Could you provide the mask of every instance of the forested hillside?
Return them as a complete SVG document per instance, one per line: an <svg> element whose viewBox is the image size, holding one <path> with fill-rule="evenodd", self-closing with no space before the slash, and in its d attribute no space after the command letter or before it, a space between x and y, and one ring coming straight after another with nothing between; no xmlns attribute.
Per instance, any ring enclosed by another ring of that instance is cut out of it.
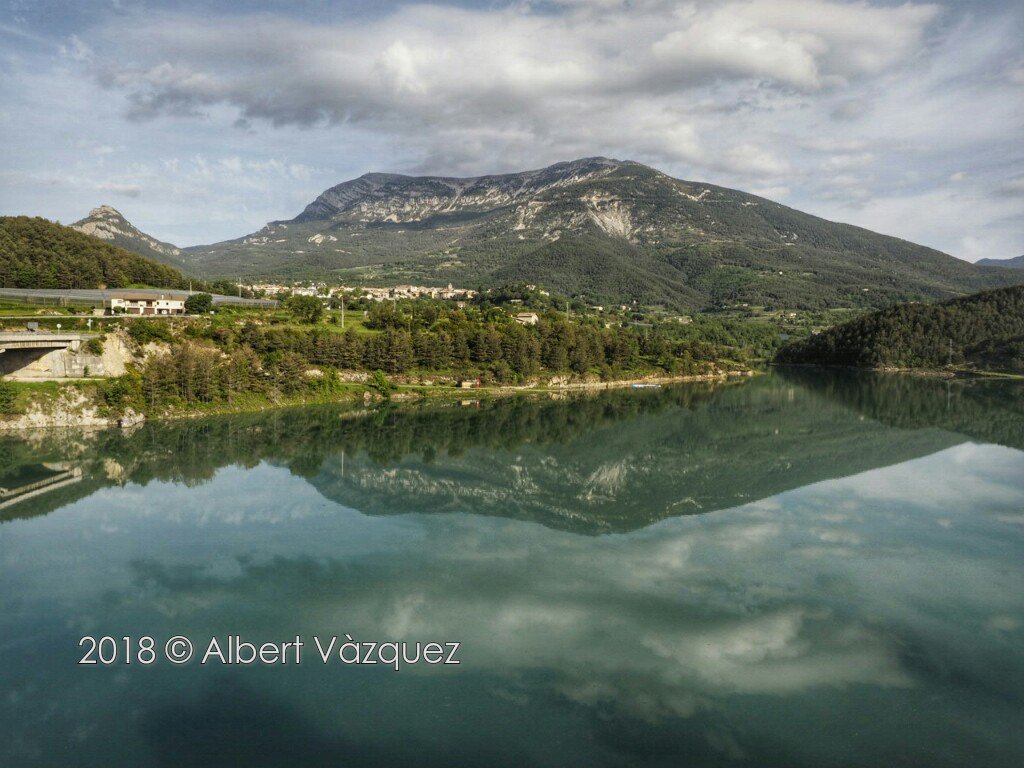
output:
<svg viewBox="0 0 1024 768"><path fill-rule="evenodd" d="M14 288L96 288L102 286L117 288L135 285L147 285L157 287L184 287L185 281L179 271L43 218L19 216L15 217L0 217L0 286Z"/></svg>
<svg viewBox="0 0 1024 768"><path fill-rule="evenodd" d="M871 367L936 368L950 365L985 370L1024 373L1024 287L1017 286L983 292L933 305L905 304L870 314L784 347L777 356L777 362L786 363Z"/></svg>

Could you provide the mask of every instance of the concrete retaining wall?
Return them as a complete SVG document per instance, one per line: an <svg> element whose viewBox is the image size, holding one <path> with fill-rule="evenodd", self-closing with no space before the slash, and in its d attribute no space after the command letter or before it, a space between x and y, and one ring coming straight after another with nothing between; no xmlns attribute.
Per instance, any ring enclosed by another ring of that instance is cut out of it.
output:
<svg viewBox="0 0 1024 768"><path fill-rule="evenodd" d="M123 375L132 357L128 344L121 334L110 334L105 338L103 353L99 355L89 353L85 344L75 343L64 349L9 349L0 355L0 374L12 380L25 381L92 376L107 377Z"/></svg>

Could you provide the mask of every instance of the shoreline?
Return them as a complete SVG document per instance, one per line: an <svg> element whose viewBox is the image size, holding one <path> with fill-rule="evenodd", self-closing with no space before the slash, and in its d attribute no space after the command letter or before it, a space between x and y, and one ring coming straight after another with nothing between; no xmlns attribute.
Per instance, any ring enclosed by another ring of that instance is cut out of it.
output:
<svg viewBox="0 0 1024 768"><path fill-rule="evenodd" d="M726 382L755 376L760 371L753 369L698 374L641 376L609 381L567 381L554 384L537 382L525 385L491 386L464 388L443 384L396 383L394 392L386 397L364 383L349 382L344 390L331 396L309 396L272 400L262 396L241 398L235 404L223 403L208 408L172 409L156 414L139 413L130 408L121 413L106 414L78 388L71 386L40 402L33 402L25 413L0 418L0 435L45 429L90 429L130 428L149 421L160 422L269 411L281 409L330 404L379 405L389 401L403 404L433 400L472 400L525 395L552 396L573 393L595 393L608 390L629 388L635 385L665 385L700 382ZM68 380L68 384L80 383L87 380Z"/></svg>
<svg viewBox="0 0 1024 768"><path fill-rule="evenodd" d="M827 365L812 363L778 363L772 362L767 365L774 368L809 368L854 371L884 375L891 374L910 375L927 378L962 379L998 379L1024 381L1024 374L995 371L964 369L930 368L914 368L890 366L880 367L869 367L842 365Z"/></svg>

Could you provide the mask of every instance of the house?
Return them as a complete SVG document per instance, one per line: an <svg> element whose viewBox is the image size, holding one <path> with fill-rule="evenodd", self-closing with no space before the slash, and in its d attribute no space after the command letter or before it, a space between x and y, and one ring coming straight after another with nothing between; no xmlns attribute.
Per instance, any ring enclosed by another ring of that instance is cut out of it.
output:
<svg viewBox="0 0 1024 768"><path fill-rule="evenodd" d="M185 313L185 302L186 296L182 294L162 294L142 292L119 292L112 293L106 303L110 313L134 315L179 315Z"/></svg>
<svg viewBox="0 0 1024 768"><path fill-rule="evenodd" d="M537 314L532 312L522 312L514 316L515 321L523 325L534 325L539 322L539 318Z"/></svg>

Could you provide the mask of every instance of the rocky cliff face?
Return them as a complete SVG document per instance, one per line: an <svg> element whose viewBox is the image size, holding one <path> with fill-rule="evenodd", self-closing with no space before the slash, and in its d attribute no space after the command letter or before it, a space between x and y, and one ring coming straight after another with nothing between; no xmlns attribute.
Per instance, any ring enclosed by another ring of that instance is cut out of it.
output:
<svg viewBox="0 0 1024 768"><path fill-rule="evenodd" d="M174 245L160 241L140 231L128 221L119 211L108 205L102 205L91 210L88 216L69 226L83 233L112 243L125 249L159 262L180 268L182 264L181 258L182 252Z"/></svg>
<svg viewBox="0 0 1024 768"><path fill-rule="evenodd" d="M553 242L568 234L598 233L632 242L664 237L675 231L693 230L692 222L667 222L658 210L646 208L618 185L642 180L654 192L693 201L726 202L725 191L678 181L637 163L600 158L588 158L527 172L468 178L411 176L371 173L328 189L293 220L272 223L248 240L251 245L290 241L288 227L314 226L321 230L347 225L378 226L403 225L458 228L484 219L520 241L531 239ZM338 237L319 231L305 240L318 246L339 241ZM759 204L752 198L734 203Z"/></svg>
<svg viewBox="0 0 1024 768"><path fill-rule="evenodd" d="M606 177L625 164L603 158L591 158L572 162L560 163L545 169L518 173L468 178L440 177L412 177L400 175L371 173L328 189L303 211L293 222L320 221L350 214L360 222L419 222L435 215L457 211L471 211L482 212L525 203L556 188L564 188Z"/></svg>

